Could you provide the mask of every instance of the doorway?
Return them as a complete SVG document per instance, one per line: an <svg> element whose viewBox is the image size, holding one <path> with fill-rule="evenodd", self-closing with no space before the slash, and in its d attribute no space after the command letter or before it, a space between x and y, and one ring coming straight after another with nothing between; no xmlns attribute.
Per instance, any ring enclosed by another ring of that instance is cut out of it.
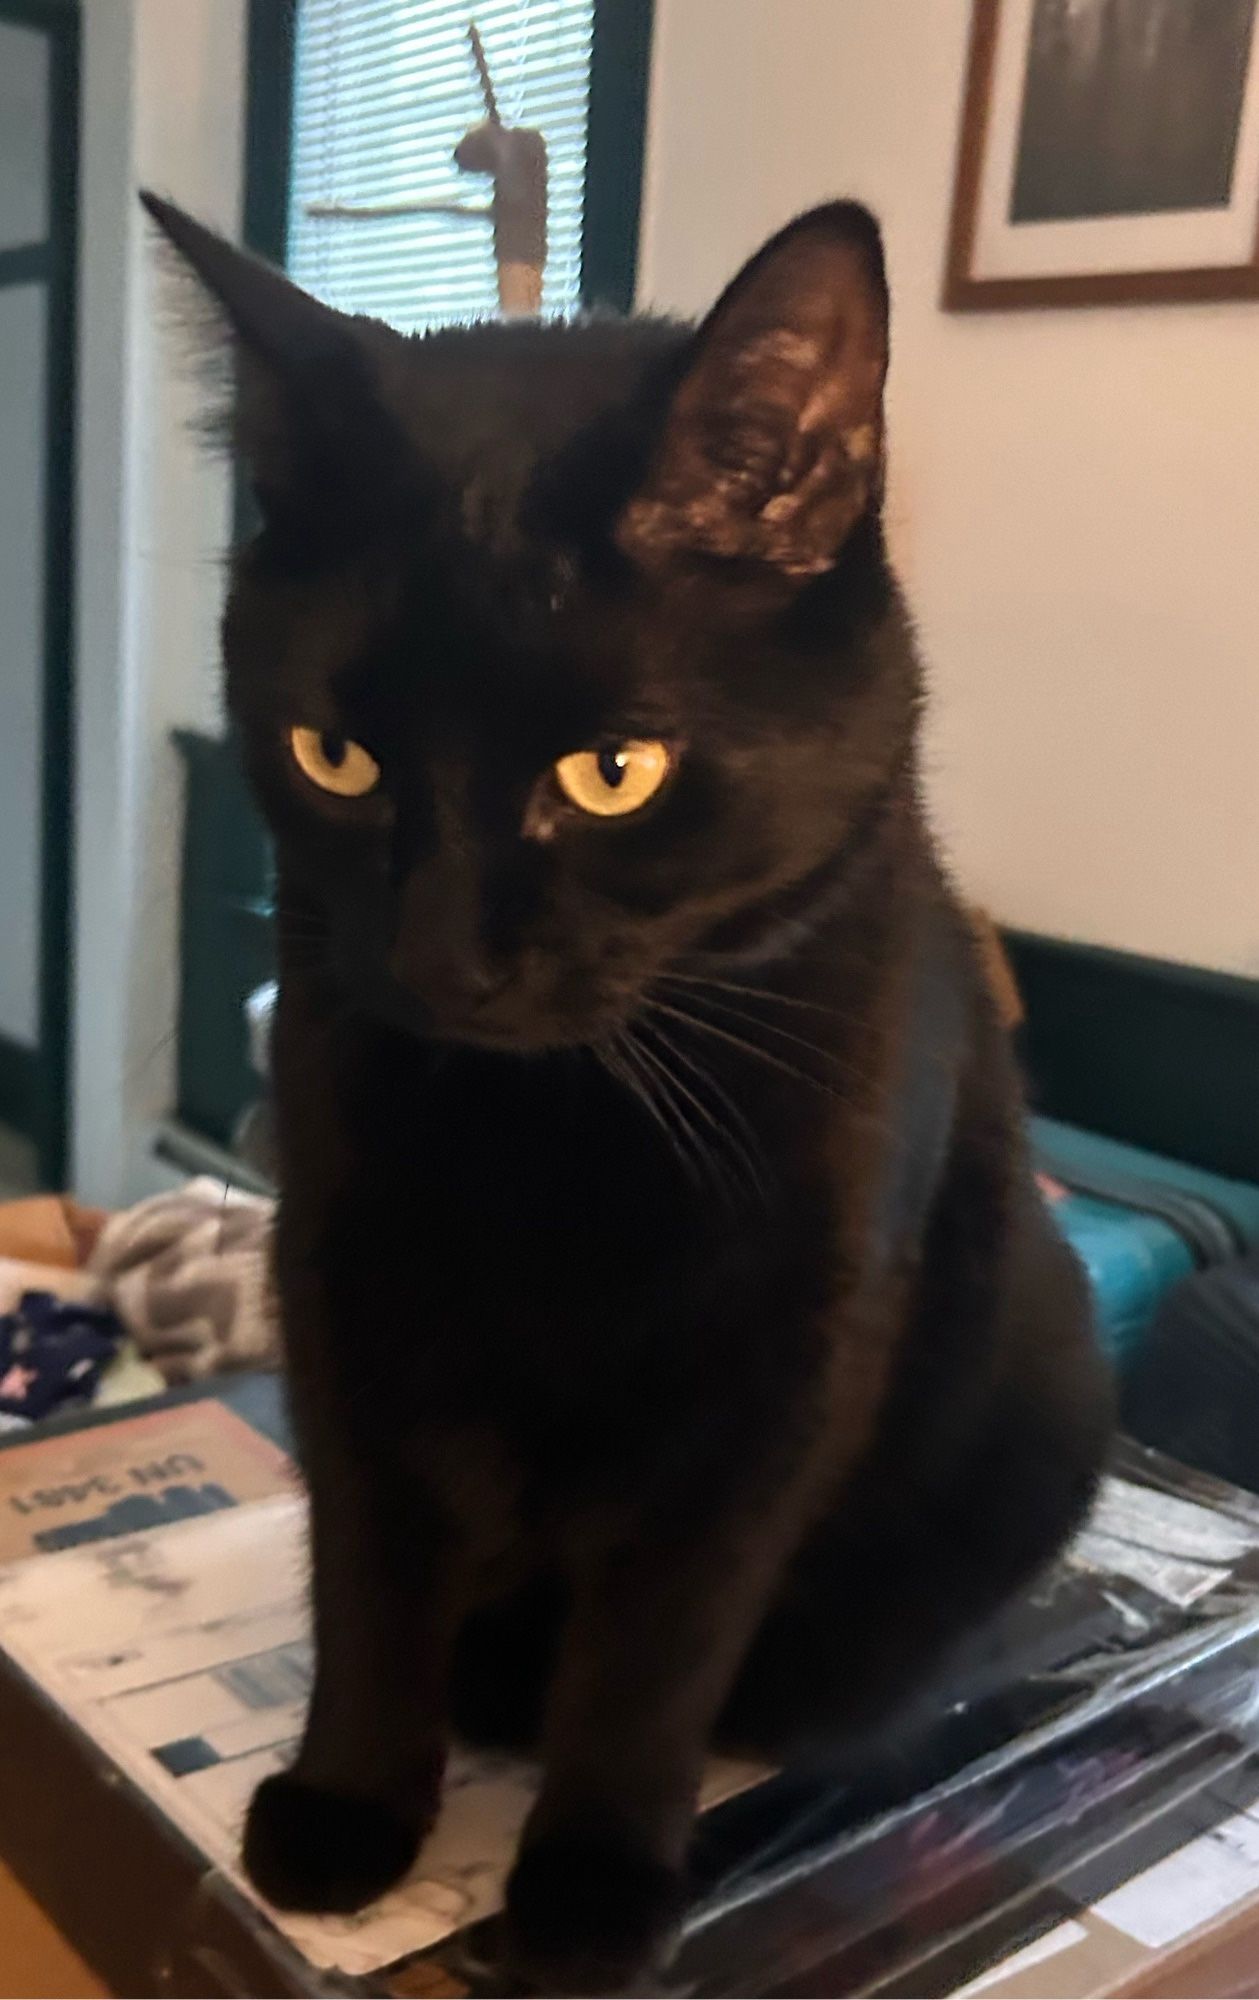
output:
<svg viewBox="0 0 1259 2000"><path fill-rule="evenodd" d="M61 1186L66 1161L71 835L74 352L79 36L77 0L0 0L0 1129L0 1177L19 1178L24 1159L38 1185Z"/></svg>

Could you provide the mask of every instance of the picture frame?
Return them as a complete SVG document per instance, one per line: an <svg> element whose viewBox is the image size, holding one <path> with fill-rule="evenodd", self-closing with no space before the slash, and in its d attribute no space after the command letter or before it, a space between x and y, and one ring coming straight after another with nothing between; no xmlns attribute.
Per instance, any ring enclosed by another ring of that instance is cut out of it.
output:
<svg viewBox="0 0 1259 2000"><path fill-rule="evenodd" d="M942 304L953 311L1259 298L1259 0L974 0Z"/></svg>

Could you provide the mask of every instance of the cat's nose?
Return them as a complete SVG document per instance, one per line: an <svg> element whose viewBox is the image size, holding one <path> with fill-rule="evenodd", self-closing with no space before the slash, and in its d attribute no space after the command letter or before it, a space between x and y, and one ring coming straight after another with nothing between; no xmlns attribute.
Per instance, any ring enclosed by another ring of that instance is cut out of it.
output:
<svg viewBox="0 0 1259 2000"><path fill-rule="evenodd" d="M484 963L474 963L460 969L458 983L467 1008L474 1012L487 1005L511 984L511 974L507 969Z"/></svg>
<svg viewBox="0 0 1259 2000"><path fill-rule="evenodd" d="M479 919L482 903L478 884L468 881L450 859L445 870L419 870L406 884L389 959L389 971L429 1012L437 1027L455 1032L491 1009L512 984L514 955L508 940L490 935Z"/></svg>
<svg viewBox="0 0 1259 2000"><path fill-rule="evenodd" d="M470 1026L493 1008L493 1004L512 982L510 972L501 966L474 958L452 958L447 960L429 960L416 977L417 967L394 966L395 974L421 999L438 1028L455 1031L466 1025Z"/></svg>

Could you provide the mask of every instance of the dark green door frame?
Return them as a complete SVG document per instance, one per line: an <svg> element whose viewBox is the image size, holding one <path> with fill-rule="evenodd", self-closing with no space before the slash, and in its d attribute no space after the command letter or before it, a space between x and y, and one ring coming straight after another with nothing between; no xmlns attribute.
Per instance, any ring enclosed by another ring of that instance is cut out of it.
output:
<svg viewBox="0 0 1259 2000"><path fill-rule="evenodd" d="M586 156L586 185L583 209L581 294L584 305L629 313L635 302L654 0L595 0L592 41Z"/></svg>
<svg viewBox="0 0 1259 2000"><path fill-rule="evenodd" d="M49 232L45 241L0 252L0 286L42 282L47 288L45 379L46 474L44 524L41 857L39 956L39 1046L29 1064L24 1051L0 1050L0 1087L8 1083L3 1113L35 1140L43 1184L59 1187L65 1176L69 1107L68 1064L71 946L73 786L73 682L75 311L80 37L78 0L0 0L0 20L46 34L50 58L47 177Z"/></svg>

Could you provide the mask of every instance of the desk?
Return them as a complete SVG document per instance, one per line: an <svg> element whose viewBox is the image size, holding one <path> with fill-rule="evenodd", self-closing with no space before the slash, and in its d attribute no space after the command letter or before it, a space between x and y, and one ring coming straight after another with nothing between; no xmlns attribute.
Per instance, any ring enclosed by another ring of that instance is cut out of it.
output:
<svg viewBox="0 0 1259 2000"><path fill-rule="evenodd" d="M79 2000L107 1994L107 1988L57 1931L4 1864L0 1862L0 1996L30 1996L32 2000Z"/></svg>

